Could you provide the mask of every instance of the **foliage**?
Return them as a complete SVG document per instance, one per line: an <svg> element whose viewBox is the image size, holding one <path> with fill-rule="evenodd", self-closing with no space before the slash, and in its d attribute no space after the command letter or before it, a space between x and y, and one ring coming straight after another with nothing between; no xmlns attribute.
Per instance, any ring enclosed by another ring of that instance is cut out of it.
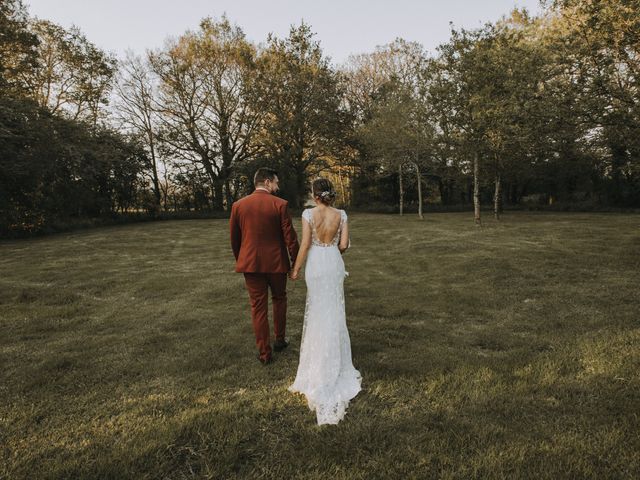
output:
<svg viewBox="0 0 640 480"><path fill-rule="evenodd" d="M251 192L253 172L265 164L279 169L282 195L296 208L307 201L309 179L321 174L334 180L344 203L370 208L372 204L403 205L405 197L421 211L423 202L456 208L474 203L475 218L479 221L481 203L492 201L497 216L503 204L510 208L530 202L612 208L640 206L640 3L636 0L548 1L538 17L518 8L494 22L472 30L452 28L450 39L429 55L420 44L399 38L368 53L354 55L341 67L332 66L308 24L292 26L287 37L269 36L265 44L254 44L227 17L202 19L197 29L168 40L163 47L140 56L132 52L120 62L91 43L77 27L66 29L47 20L31 19L21 0L6 0L0 3L0 78L2 114L0 153L3 162L2 231L13 225L38 225L56 209L58 215L100 215L130 212L226 211L236 199Z"/></svg>
<svg viewBox="0 0 640 480"><path fill-rule="evenodd" d="M313 39L313 34L309 26L303 23L297 27L292 27L286 40L271 35L264 50L260 52L258 63L260 96L257 107L263 112L259 141L263 149L262 160L278 166L283 179L282 186L283 194L294 205L301 206L308 192L308 177L323 167L331 156L342 147L346 118L342 103L342 94L338 77L323 54L318 42Z"/></svg>
<svg viewBox="0 0 640 480"><path fill-rule="evenodd" d="M39 106L32 100L0 96L0 179L0 234L5 235L39 231L53 221L69 217L97 217L111 214L138 204L139 176L146 163L146 158L138 145L107 129L90 129L88 125L60 117Z"/></svg>

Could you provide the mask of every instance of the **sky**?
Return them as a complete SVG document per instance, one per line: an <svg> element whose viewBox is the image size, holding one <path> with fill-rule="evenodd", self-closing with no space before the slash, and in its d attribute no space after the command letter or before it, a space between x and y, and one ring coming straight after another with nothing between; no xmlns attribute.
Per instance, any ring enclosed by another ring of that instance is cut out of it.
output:
<svg viewBox="0 0 640 480"><path fill-rule="evenodd" d="M65 27L76 25L97 46L122 58L127 48L141 55L147 49L160 48L168 36L176 37L188 30L196 30L201 19L208 16L219 18L225 13L231 22L240 26L249 40L258 43L264 42L270 32L280 37L286 37L292 24L298 25L303 20L310 25L325 53L335 65L341 64L352 54L371 52L379 45L384 45L399 37L420 43L431 53L449 38L450 22L457 28L476 28L489 21L494 21L507 14L515 7L526 8L533 14L540 12L539 0L302 0L47 0L23 0L31 15L50 20Z"/></svg>

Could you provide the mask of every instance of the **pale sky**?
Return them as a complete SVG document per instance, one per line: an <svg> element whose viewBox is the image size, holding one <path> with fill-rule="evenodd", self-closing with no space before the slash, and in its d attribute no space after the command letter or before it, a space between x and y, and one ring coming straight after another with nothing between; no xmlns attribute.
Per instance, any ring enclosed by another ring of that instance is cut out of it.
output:
<svg viewBox="0 0 640 480"><path fill-rule="evenodd" d="M355 0L103 0L24 0L30 15L53 21L65 27L75 24L97 46L122 58L127 47L142 55L147 48L160 48L166 36L178 36L188 29L196 30L200 20L208 15L217 18L226 13L231 22L240 25L249 40L258 43L264 42L270 32L280 37L286 36L292 24L299 24L302 19L311 26L325 53L336 65L346 60L349 54L371 52L378 45L389 43L398 37L419 42L430 52L449 38L450 22L456 27L475 28L488 21L495 21L515 7L526 7L532 15L540 12L539 0Z"/></svg>

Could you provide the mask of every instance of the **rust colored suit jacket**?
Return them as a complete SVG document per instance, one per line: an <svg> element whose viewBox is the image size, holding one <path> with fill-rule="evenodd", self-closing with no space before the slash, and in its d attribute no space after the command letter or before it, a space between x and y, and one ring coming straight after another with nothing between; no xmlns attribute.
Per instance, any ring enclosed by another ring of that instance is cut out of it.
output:
<svg viewBox="0 0 640 480"><path fill-rule="evenodd" d="M271 273L288 273L291 268L290 258L294 263L300 246L295 232L288 209L288 202L263 190L256 190L251 194L234 203L231 210L230 227L231 242L233 253L236 259L236 272Z"/></svg>

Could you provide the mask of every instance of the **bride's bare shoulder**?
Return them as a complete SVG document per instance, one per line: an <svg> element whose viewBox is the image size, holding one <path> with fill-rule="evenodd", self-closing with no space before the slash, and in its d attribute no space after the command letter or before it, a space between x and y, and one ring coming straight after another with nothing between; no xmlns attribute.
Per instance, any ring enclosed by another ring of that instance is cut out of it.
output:
<svg viewBox="0 0 640 480"><path fill-rule="evenodd" d="M347 216L347 214L345 210L343 209L334 209L337 214L338 215L342 218L346 218Z"/></svg>

